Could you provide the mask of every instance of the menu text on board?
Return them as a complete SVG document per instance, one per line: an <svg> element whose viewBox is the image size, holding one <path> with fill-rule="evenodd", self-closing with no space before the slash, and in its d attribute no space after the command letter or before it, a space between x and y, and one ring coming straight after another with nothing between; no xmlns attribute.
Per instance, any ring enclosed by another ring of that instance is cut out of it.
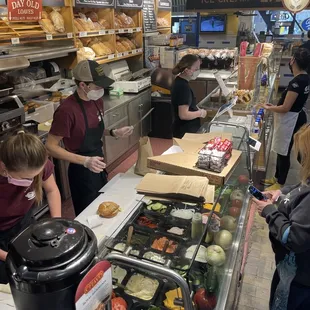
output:
<svg viewBox="0 0 310 310"><path fill-rule="evenodd" d="M108 7L114 7L115 5L115 0L76 0L76 5L81 6L91 6L89 7L99 6L103 8Z"/></svg>
<svg viewBox="0 0 310 310"><path fill-rule="evenodd" d="M172 0L158 0L158 7L159 9L163 9L170 10L172 7Z"/></svg>
<svg viewBox="0 0 310 310"><path fill-rule="evenodd" d="M282 0L187 0L186 9L210 10L223 9L221 10L228 9L253 9L276 8L283 8Z"/></svg>
<svg viewBox="0 0 310 310"><path fill-rule="evenodd" d="M142 8L143 6L143 0L116 0L116 7L119 8L124 8L133 9Z"/></svg>
<svg viewBox="0 0 310 310"><path fill-rule="evenodd" d="M9 0L7 1L8 11L8 19L11 21L31 21L40 20L42 17L42 0Z"/></svg>
<svg viewBox="0 0 310 310"><path fill-rule="evenodd" d="M143 11L142 9L143 15L143 22L144 32L153 32L157 30L157 24L155 12L155 8L154 1L152 0L144 0Z"/></svg>

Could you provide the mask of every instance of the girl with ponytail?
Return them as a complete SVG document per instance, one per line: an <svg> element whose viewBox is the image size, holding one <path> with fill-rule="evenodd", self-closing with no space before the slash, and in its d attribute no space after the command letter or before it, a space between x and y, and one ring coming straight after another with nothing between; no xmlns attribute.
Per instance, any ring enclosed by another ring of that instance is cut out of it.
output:
<svg viewBox="0 0 310 310"><path fill-rule="evenodd" d="M61 216L61 201L60 194L53 175L53 165L48 159L47 151L39 138L20 130L17 134L8 138L0 144L0 283L7 283L8 281L5 270L5 261L8 249L8 245L10 241L31 224L33 207L41 202L44 190L46 194L52 218Z"/></svg>

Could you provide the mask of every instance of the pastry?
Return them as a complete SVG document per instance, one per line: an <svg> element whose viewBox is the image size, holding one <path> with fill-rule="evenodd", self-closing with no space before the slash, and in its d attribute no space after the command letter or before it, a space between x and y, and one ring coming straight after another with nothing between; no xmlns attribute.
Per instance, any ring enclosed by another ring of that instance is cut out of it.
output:
<svg viewBox="0 0 310 310"><path fill-rule="evenodd" d="M102 217L111 218L117 215L120 211L120 206L113 202L104 202L99 205L97 213Z"/></svg>
<svg viewBox="0 0 310 310"><path fill-rule="evenodd" d="M98 22L99 19L97 13L96 13L92 11L91 12L87 12L86 15L87 18L91 19L92 22Z"/></svg>

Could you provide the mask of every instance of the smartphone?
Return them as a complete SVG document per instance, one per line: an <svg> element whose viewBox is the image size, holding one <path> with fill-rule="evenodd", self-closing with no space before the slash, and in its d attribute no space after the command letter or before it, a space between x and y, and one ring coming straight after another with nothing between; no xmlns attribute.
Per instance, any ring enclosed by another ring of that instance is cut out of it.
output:
<svg viewBox="0 0 310 310"><path fill-rule="evenodd" d="M267 197L260 191L256 188L254 186L250 185L248 189L249 193L255 198L262 201L263 200L267 200Z"/></svg>

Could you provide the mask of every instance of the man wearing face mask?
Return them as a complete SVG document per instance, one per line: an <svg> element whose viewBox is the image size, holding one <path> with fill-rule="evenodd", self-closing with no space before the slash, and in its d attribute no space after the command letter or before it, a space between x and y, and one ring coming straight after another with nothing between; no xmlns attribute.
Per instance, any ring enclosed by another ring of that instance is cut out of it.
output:
<svg viewBox="0 0 310 310"><path fill-rule="evenodd" d="M68 173L71 194L76 216L82 212L93 200L97 198L99 191L107 182L107 174L105 170L106 166L102 149L103 144L102 140L103 136L112 136L116 138L125 138L132 134L134 128L130 127L126 127L110 130L106 130L104 126L103 115L103 101L104 89L112 85L114 81L104 75L103 69L101 65L94 61L85 60L80 62L73 70L73 76L77 84L77 88L76 92L61 103L54 115L52 126L48 136L46 146L52 157L70 162ZM60 141L63 141L65 149L60 146Z"/></svg>
<svg viewBox="0 0 310 310"><path fill-rule="evenodd" d="M174 83L171 94L171 98L174 111L173 136L177 138L182 138L185 133L197 133L201 125L200 118L206 118L206 111L198 108L195 96L189 84L189 81L196 80L200 73L200 69L201 61L199 57L195 55L188 54L183 57L173 70L172 73L177 76Z"/></svg>

